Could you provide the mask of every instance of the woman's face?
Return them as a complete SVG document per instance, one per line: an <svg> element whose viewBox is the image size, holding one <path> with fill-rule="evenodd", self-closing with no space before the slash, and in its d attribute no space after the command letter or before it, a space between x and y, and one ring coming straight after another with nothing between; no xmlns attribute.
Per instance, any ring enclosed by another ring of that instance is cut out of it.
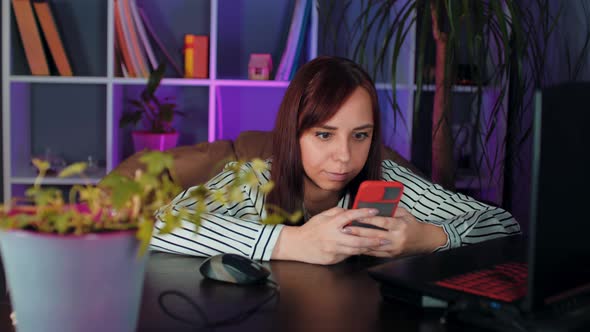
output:
<svg viewBox="0 0 590 332"><path fill-rule="evenodd" d="M373 132L373 126L372 105L370 96L364 88L358 87L345 102L334 116L324 123L305 131L300 138L301 156L305 174L306 188L310 185L322 190L339 192L354 178L358 175L364 166L370 149Z"/></svg>

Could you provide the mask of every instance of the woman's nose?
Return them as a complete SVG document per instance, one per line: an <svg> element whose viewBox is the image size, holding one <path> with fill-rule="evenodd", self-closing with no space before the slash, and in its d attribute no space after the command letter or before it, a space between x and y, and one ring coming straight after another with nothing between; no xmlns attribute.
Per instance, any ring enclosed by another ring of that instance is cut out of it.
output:
<svg viewBox="0 0 590 332"><path fill-rule="evenodd" d="M350 148L350 144L348 140L339 140L334 148L334 159L341 162L347 162L350 160L351 154Z"/></svg>

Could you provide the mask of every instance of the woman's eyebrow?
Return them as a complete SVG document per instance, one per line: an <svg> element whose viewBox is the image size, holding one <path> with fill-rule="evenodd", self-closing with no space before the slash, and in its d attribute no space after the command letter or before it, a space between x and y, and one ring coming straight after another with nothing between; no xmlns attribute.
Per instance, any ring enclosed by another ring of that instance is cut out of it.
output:
<svg viewBox="0 0 590 332"><path fill-rule="evenodd" d="M367 124L354 128L353 129L354 131L358 130L367 129L371 129L375 126L372 124ZM317 126L317 128L325 129L328 130L336 130L339 128L337 127L326 125L320 125L322 126Z"/></svg>
<svg viewBox="0 0 590 332"><path fill-rule="evenodd" d="M372 129L375 126L372 124L365 124L365 125L354 128L353 130Z"/></svg>

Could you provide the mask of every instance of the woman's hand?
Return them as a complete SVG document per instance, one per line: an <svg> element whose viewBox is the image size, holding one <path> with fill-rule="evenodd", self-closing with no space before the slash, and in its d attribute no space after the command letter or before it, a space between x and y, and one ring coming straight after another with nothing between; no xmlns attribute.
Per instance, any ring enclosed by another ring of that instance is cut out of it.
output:
<svg viewBox="0 0 590 332"><path fill-rule="evenodd" d="M373 248L379 250L381 246L388 242L377 237L363 236L364 237L354 236L344 233L343 228L353 220L364 218L374 217L378 210L373 209L359 209L351 210L335 207L316 215L300 227L286 226L282 230L272 255L273 259L293 260L324 265L337 263L352 255L366 253Z"/></svg>
<svg viewBox="0 0 590 332"><path fill-rule="evenodd" d="M348 226L343 229L349 234L371 239L378 238L386 241L388 244L372 248L363 254L380 257L395 257L430 252L443 245L447 242L447 236L441 227L426 223L419 222L413 215L403 208L398 208L395 213L394 217L382 217L378 216L363 218L361 222L384 228L386 230L380 230L363 227L353 226Z"/></svg>

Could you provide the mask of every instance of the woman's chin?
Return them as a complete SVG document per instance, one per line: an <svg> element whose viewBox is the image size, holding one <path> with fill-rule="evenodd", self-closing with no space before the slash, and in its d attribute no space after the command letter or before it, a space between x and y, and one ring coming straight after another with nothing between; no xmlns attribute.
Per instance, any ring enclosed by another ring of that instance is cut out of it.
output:
<svg viewBox="0 0 590 332"><path fill-rule="evenodd" d="M348 183L348 181L326 181L320 186L323 190L328 191L339 192L343 190L346 186Z"/></svg>

